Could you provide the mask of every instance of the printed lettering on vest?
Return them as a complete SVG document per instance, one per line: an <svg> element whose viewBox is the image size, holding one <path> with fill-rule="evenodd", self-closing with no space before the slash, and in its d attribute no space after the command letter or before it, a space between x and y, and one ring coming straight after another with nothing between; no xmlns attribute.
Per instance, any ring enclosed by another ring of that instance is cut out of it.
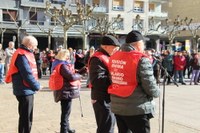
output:
<svg viewBox="0 0 200 133"><path fill-rule="evenodd" d="M109 87L108 89L108 93L122 97L127 97L131 95L134 91L138 84L136 75L137 71L138 63L143 54L134 51L128 52L119 51L110 57L109 68L109 70L111 75L112 83Z"/></svg>

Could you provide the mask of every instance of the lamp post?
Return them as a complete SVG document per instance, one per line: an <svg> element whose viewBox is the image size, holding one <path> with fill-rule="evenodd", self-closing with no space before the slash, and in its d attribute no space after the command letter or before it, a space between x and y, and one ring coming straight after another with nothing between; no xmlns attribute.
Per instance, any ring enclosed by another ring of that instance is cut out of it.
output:
<svg viewBox="0 0 200 133"><path fill-rule="evenodd" d="M47 1L46 4L46 14L50 16L53 20L55 25L56 21L57 22L62 26L64 34L64 41L63 39L64 44L64 48L67 48L67 30L75 24L89 18L92 12L91 6L88 5L84 6L79 3L77 3L77 10L76 8L77 14L72 14L72 11L65 7L65 4L62 4L60 9L58 9L55 7L51 8L51 3Z"/></svg>

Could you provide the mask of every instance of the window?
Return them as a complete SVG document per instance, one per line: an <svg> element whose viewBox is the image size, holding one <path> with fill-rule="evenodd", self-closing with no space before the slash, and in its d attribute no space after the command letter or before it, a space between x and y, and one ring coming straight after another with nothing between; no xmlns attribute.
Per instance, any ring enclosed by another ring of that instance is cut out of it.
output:
<svg viewBox="0 0 200 133"><path fill-rule="evenodd" d="M93 0L93 5L95 5L99 6L100 4L100 0Z"/></svg>
<svg viewBox="0 0 200 133"><path fill-rule="evenodd" d="M143 13L144 11L144 2L140 1L135 1L133 10L134 12Z"/></svg>
<svg viewBox="0 0 200 133"><path fill-rule="evenodd" d="M29 16L30 24L36 25L37 23L37 13L33 12L29 12Z"/></svg>
<svg viewBox="0 0 200 133"><path fill-rule="evenodd" d="M134 19L133 22L133 29L135 30L142 31L143 29L144 24L144 20L143 19L139 19L139 20Z"/></svg>
<svg viewBox="0 0 200 133"><path fill-rule="evenodd" d="M3 10L3 21L14 21L13 22L17 20L17 16L15 15L17 15L17 11L13 10L10 10L6 11L8 10ZM13 20L13 19L14 19L15 20Z"/></svg>
<svg viewBox="0 0 200 133"><path fill-rule="evenodd" d="M116 18L112 18L112 20L114 23L112 24L112 28L113 30L124 30L124 25L123 25L123 22L124 21L123 18L120 18L117 21ZM115 21L115 22L114 21Z"/></svg>
<svg viewBox="0 0 200 133"><path fill-rule="evenodd" d="M65 5L66 0L51 0L51 3L56 4L63 4L64 3Z"/></svg>
<svg viewBox="0 0 200 133"><path fill-rule="evenodd" d="M124 1L122 0L113 0L113 4L112 8L113 10L122 11L124 10Z"/></svg>
<svg viewBox="0 0 200 133"><path fill-rule="evenodd" d="M153 4L149 4L149 10L150 12L154 12L155 10L155 5Z"/></svg>

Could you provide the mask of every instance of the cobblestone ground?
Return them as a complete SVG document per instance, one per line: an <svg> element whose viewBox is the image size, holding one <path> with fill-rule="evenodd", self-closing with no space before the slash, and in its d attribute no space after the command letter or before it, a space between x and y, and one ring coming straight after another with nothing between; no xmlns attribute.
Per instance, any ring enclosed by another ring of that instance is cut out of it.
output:
<svg viewBox="0 0 200 133"><path fill-rule="evenodd" d="M173 85L168 85L170 86L166 86L165 105L164 133L200 133L200 95L200 86L196 85L181 85L177 87ZM36 94L34 98L34 116L32 129L32 133L58 133L59 129L60 115L60 104L53 101L53 97L52 93L48 88L48 77L44 77L44 78L40 80L41 84L45 87L41 91ZM17 109L17 101L12 92L12 87L10 83L5 85L0 85L0 133L17 133L18 114ZM76 129L77 133L95 133L96 125L92 108L90 100L90 90L83 87L81 94L81 100L83 113L84 117L81 117L80 103L79 99L74 99L73 104L72 111L70 119L71 127ZM161 128L161 124L162 96L161 98L156 99L157 113L155 118L151 119L151 133L159 133ZM117 133L117 127L115 131ZM160 88L163 89L162 85Z"/></svg>

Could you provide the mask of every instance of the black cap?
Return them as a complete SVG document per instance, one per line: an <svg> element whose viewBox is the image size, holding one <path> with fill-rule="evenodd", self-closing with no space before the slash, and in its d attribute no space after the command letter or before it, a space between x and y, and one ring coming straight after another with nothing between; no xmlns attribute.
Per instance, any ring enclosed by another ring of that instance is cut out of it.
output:
<svg viewBox="0 0 200 133"><path fill-rule="evenodd" d="M109 45L116 46L120 46L120 43L119 42L114 36L110 35L105 35L102 39L101 45Z"/></svg>
<svg viewBox="0 0 200 133"><path fill-rule="evenodd" d="M139 41L144 40L143 35L138 31L134 30L130 32L129 32L126 38L126 43L130 43Z"/></svg>

